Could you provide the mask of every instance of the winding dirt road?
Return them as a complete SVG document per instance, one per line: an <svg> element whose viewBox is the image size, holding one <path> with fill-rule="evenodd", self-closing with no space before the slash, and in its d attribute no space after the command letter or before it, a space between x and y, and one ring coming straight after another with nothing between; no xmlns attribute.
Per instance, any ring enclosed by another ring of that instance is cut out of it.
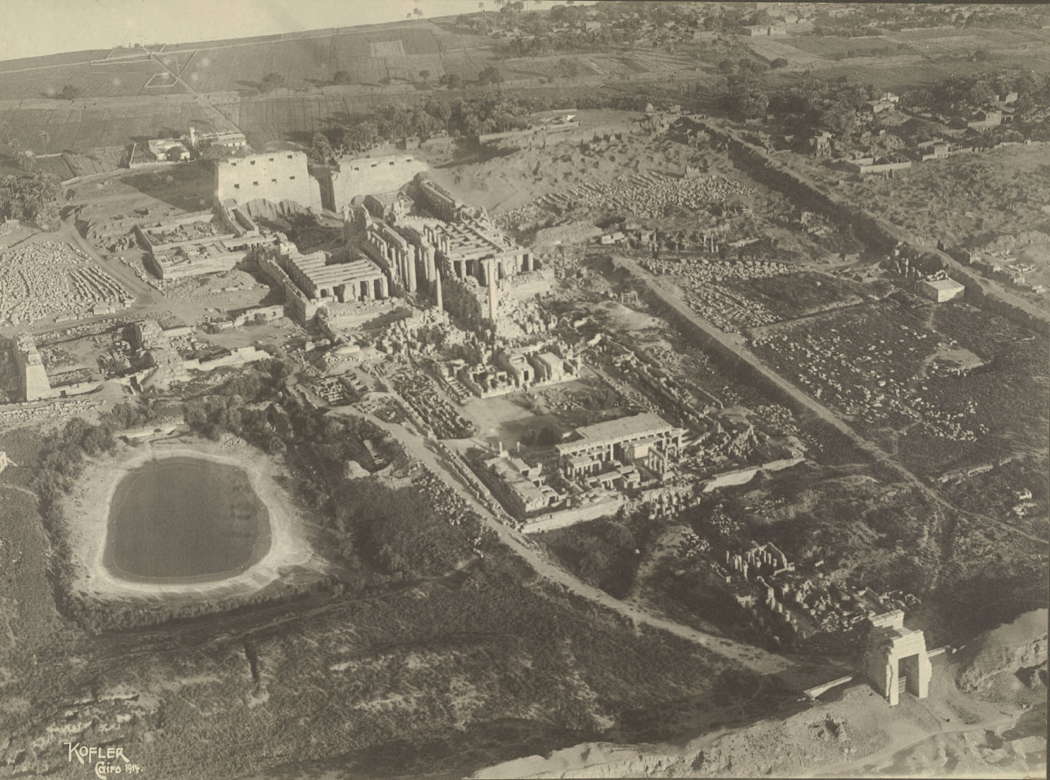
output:
<svg viewBox="0 0 1050 780"><path fill-rule="evenodd" d="M726 658L759 674L775 674L796 665L791 659L740 642L710 634L676 622L633 604L623 602L598 588L586 584L547 557L534 543L512 526L510 516L498 517L487 507L477 500L454 465L430 448L426 440L397 423L389 423L375 416L352 407L338 407L331 410L333 414L363 417L380 427L404 446L411 456L417 459L452 488L477 512L485 524L493 530L502 542L516 553L540 576L587 600L600 605L630 620L636 627L644 625L668 632Z"/></svg>

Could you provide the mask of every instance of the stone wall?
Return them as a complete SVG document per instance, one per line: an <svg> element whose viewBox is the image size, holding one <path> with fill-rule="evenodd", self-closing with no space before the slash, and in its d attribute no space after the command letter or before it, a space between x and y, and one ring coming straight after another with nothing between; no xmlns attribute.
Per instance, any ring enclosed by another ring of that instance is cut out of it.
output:
<svg viewBox="0 0 1050 780"><path fill-rule="evenodd" d="M53 393L40 355L31 336L25 334L16 338L12 347L14 359L19 373L19 390L24 401L29 401L52 397Z"/></svg>
<svg viewBox="0 0 1050 780"><path fill-rule="evenodd" d="M215 171L215 192L220 202L230 199L243 203L261 199L274 202L293 201L305 207L321 209L321 192L319 183L309 174L306 153L294 151L281 151L216 161Z"/></svg>
<svg viewBox="0 0 1050 780"><path fill-rule="evenodd" d="M565 509L537 516L525 522L522 531L527 534L543 532L562 528L596 519L615 515L623 503L623 499L619 497L610 498L585 505L580 507Z"/></svg>
<svg viewBox="0 0 1050 780"><path fill-rule="evenodd" d="M786 194L802 207L821 213L838 224L852 230L853 234L873 251L887 253L900 244L917 254L929 254L937 258L943 268L950 272L951 276L965 286L967 296L973 302L1040 333L1050 335L1050 322L987 291L985 283L954 257L940 250L917 246L913 238L894 225L845 200L824 192L815 184L802 175L786 168L778 161L770 157L760 148L739 139L735 135L705 123L693 120L696 125L718 140L727 144L731 157L755 179Z"/></svg>
<svg viewBox="0 0 1050 780"><path fill-rule="evenodd" d="M338 212L355 197L371 194L380 194L393 192L410 182L418 173L428 170L427 164L406 153L379 157L342 159L334 166L322 166L314 169L319 181L323 208Z"/></svg>

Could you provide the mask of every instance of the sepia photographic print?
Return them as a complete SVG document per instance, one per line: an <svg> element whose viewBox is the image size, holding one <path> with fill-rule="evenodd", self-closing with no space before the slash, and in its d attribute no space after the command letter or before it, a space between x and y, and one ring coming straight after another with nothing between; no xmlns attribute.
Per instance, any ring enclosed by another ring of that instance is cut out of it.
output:
<svg viewBox="0 0 1050 780"><path fill-rule="evenodd" d="M1050 474L1050 5L526 0L5 0L0 3L0 778L140 778L163 780L872 777L1046 778Z"/></svg>

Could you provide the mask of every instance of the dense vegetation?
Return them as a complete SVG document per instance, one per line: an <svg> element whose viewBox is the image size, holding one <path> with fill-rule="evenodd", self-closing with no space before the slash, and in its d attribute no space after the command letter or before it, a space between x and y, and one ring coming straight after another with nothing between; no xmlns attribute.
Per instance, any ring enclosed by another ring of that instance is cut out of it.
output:
<svg viewBox="0 0 1050 780"><path fill-rule="evenodd" d="M0 218L17 219L47 228L56 224L58 220L58 201L60 194L60 183L54 176L38 172L32 172L21 174L0 176Z"/></svg>
<svg viewBox="0 0 1050 780"><path fill-rule="evenodd" d="M627 595L633 581L638 557L635 536L626 525L607 519L599 519L592 522L554 531L544 535L543 540L559 561L583 581L601 588L611 595L621 598Z"/></svg>
<svg viewBox="0 0 1050 780"><path fill-rule="evenodd" d="M405 486L397 487L369 478L346 480L348 461L377 466L366 442L373 444L392 474L404 473L409 462L400 447L369 421L354 417L334 417L304 404L283 389L288 367L275 359L259 369L239 372L217 389L186 402L186 423L194 430L213 439L228 431L271 453L283 452L294 476L296 495L310 510L329 536L325 547L344 568L344 581L354 589L382 583L387 579L404 580L441 574L462 562L484 538L479 521L438 480L425 472L403 480Z"/></svg>
<svg viewBox="0 0 1050 780"><path fill-rule="evenodd" d="M800 84L770 95L769 109L784 121L787 129L793 133L808 134L817 129L826 129L838 135L849 135L857 128L859 118L857 113L865 102L876 97L878 91L870 85L852 83L846 80L832 80L818 79L810 76L804 78Z"/></svg>
<svg viewBox="0 0 1050 780"><path fill-rule="evenodd" d="M282 455L291 473L294 497L310 510L327 557L338 565L338 591L359 592L448 573L494 543L492 533L484 533L478 517L436 477L420 469L410 469L406 454L375 425L359 417L332 417L303 403L287 389L288 365L278 360L270 360L232 374L225 382L187 400L179 409L191 430L214 440L231 433L268 452ZM173 409L148 398L139 403L121 403L94 425L75 418L48 441L40 456L33 488L41 498L41 509L60 553L54 573L58 600L92 628L147 622L230 608L231 603L199 605L148 613L133 607L101 613L87 604L67 603L71 571L61 519L60 501L81 475L87 459L114 450L118 431L146 424ZM404 474L388 484L372 478L346 479L347 463L352 460L375 467L377 457L392 475ZM277 588L253 601L298 594L302 587ZM302 585L318 588L317 578L307 578Z"/></svg>
<svg viewBox="0 0 1050 780"><path fill-rule="evenodd" d="M1050 76L1020 69L985 71L969 76L954 75L926 87L917 88L904 93L902 99L907 105L917 108L925 108L949 117L967 116L980 109L995 103L998 98L1013 92L1017 93L1013 121L1015 127L1026 131L1027 136L1035 140L1050 140Z"/></svg>
<svg viewBox="0 0 1050 780"><path fill-rule="evenodd" d="M563 565L583 581L595 586L618 598L624 598L632 588L639 563L661 528L661 522L655 519L648 506L644 506L632 514L600 519L545 533L538 538Z"/></svg>
<svg viewBox="0 0 1050 780"><path fill-rule="evenodd" d="M868 124L862 112L865 102L876 98L880 92L873 85L849 81L845 76L827 80L804 72L798 82L786 87L771 87L764 78L765 67L750 59L722 60L718 67L725 77L722 103L731 116L740 119L761 119L771 115L783 132L807 137L821 130L829 131L841 140L868 129ZM931 85L905 91L901 97L901 105L913 111L930 111L950 121L959 121L995 104L998 99L1012 92L1017 93L1012 127L1000 128L999 132L1016 134L1023 129L1026 136L1038 140L1050 139L1050 78L1019 70L1001 70L966 76L954 75ZM940 134L930 130L937 125L914 118L894 129L894 134L922 141Z"/></svg>
<svg viewBox="0 0 1050 780"><path fill-rule="evenodd" d="M328 162L341 155L366 151L379 144L399 142L410 137L423 142L434 137L446 136L459 139L476 139L478 135L528 127L530 114L539 111L564 108L564 98L546 96L516 97L496 92L488 92L482 95L449 101L430 96L425 102L409 106L385 105L368 114L353 115L334 122L329 128L312 136L311 158L319 162ZM573 100L574 106L579 109L602 108L642 110L649 100L643 96L596 92Z"/></svg>

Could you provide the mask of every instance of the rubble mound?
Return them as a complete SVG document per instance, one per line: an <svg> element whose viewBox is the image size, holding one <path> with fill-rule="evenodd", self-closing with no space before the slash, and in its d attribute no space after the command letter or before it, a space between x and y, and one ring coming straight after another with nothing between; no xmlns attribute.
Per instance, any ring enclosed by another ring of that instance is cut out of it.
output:
<svg viewBox="0 0 1050 780"><path fill-rule="evenodd" d="M244 204L244 209L253 220L280 226L287 228L295 218L307 213L305 208L297 202L286 200L278 202L264 199L257 199Z"/></svg>
<svg viewBox="0 0 1050 780"><path fill-rule="evenodd" d="M720 730L698 737L683 745L585 743L554 752L545 757L532 755L477 771L474 778L535 777L727 777L798 776L818 766L835 766L859 756L869 755L889 744L890 736L883 727L884 707L865 686L847 692L842 701L795 713L782 720L762 720L744 727Z"/></svg>
<svg viewBox="0 0 1050 780"><path fill-rule="evenodd" d="M970 692L986 689L1002 674L1016 675L1027 669L1045 666L1047 662L1048 620L1048 610L1044 608L1025 613L1009 624L1005 624L976 638L960 652L959 687Z"/></svg>

